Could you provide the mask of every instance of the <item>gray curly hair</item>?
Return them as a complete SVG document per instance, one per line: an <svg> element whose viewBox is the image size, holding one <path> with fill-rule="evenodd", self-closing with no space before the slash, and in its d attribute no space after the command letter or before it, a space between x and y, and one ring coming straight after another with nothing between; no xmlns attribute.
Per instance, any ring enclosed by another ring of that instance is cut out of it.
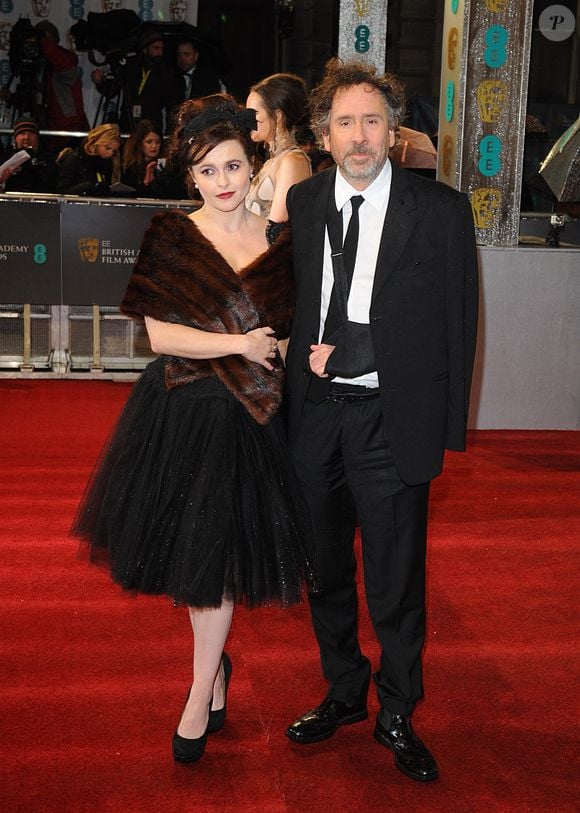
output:
<svg viewBox="0 0 580 813"><path fill-rule="evenodd" d="M346 62L338 58L333 58L327 62L322 80L311 92L308 104L310 115L311 127L319 144L322 140L322 136L328 133L331 108L337 92L356 85L367 84L381 93L386 103L390 128L397 130L405 113L406 103L404 86L393 73L378 74L374 65L353 61Z"/></svg>

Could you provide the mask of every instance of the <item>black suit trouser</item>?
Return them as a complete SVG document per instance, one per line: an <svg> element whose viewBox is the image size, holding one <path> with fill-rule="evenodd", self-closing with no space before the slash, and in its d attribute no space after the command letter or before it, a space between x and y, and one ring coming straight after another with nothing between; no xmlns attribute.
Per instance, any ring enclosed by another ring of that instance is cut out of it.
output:
<svg viewBox="0 0 580 813"><path fill-rule="evenodd" d="M292 450L295 466L311 509L316 539L316 570L321 591L310 597L313 625L320 649L323 674L330 684L330 697L349 703L365 702L370 680L370 663L361 653L357 634L358 604L355 580L356 562L353 547L357 518L361 531L365 591L370 617L382 650L380 669L374 676L381 706L392 713L410 714L423 692L421 655L425 632L425 555L429 483L413 486L404 485L397 473L385 433L379 397L352 402L325 401L317 405L306 401L297 438Z"/></svg>

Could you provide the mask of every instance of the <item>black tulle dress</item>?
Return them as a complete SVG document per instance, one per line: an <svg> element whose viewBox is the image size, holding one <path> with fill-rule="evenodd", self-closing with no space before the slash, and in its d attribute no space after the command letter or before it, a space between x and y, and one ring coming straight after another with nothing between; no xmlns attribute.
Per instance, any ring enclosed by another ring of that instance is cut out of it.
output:
<svg viewBox="0 0 580 813"><path fill-rule="evenodd" d="M130 591L168 595L179 603L200 607L218 607L224 597L252 606L275 603L285 605L302 599L305 585L312 588L311 533L307 509L289 459L280 407L282 388L281 362L272 373L238 356L200 362L163 356L150 364L134 388L89 483L75 520L73 533L88 542L91 561L107 561L114 580ZM287 235L237 276L192 222L179 211L157 215L147 233L121 309L132 316L143 315L220 332L243 332L258 326L272 325L280 339L287 335L292 298Z"/></svg>

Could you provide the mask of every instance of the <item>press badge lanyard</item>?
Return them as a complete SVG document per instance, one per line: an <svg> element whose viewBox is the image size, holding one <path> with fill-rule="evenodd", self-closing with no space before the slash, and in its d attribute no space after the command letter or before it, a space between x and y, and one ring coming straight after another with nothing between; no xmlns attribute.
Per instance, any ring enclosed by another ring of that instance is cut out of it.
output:
<svg viewBox="0 0 580 813"><path fill-rule="evenodd" d="M138 89L137 96L140 97L146 84L151 72L151 68L146 70L142 67L142 77L141 82Z"/></svg>
<svg viewBox="0 0 580 813"><path fill-rule="evenodd" d="M137 91L137 98L139 99L147 82L151 72L151 68L146 70L142 67L142 76L140 84ZM141 113L142 111L140 103L133 106L133 117L137 119L141 118Z"/></svg>

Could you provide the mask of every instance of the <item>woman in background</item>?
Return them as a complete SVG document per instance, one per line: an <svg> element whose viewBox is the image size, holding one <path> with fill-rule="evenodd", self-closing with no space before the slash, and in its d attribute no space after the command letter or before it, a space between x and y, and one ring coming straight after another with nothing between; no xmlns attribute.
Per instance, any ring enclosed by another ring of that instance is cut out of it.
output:
<svg viewBox="0 0 580 813"><path fill-rule="evenodd" d="M268 152L268 159L258 174L253 180L246 204L251 211L269 219L273 224L287 221L286 196L290 186L311 176L310 160L296 142L295 129L305 114L307 97L305 83L300 77L287 73L279 73L268 77L252 87L245 106L256 111L257 129L251 133L254 142L264 142Z"/></svg>
<svg viewBox="0 0 580 813"><path fill-rule="evenodd" d="M115 124L103 124L91 130L77 149L67 148L60 153L57 159L58 173L56 192L60 194L106 196L111 194L110 186L120 180L121 168L119 153L121 142L119 127Z"/></svg>
<svg viewBox="0 0 580 813"><path fill-rule="evenodd" d="M162 149L162 136L157 126L147 119L141 119L123 147L123 167L122 180L125 184L134 188L138 197L158 197L156 191L155 172L158 166L158 162Z"/></svg>

